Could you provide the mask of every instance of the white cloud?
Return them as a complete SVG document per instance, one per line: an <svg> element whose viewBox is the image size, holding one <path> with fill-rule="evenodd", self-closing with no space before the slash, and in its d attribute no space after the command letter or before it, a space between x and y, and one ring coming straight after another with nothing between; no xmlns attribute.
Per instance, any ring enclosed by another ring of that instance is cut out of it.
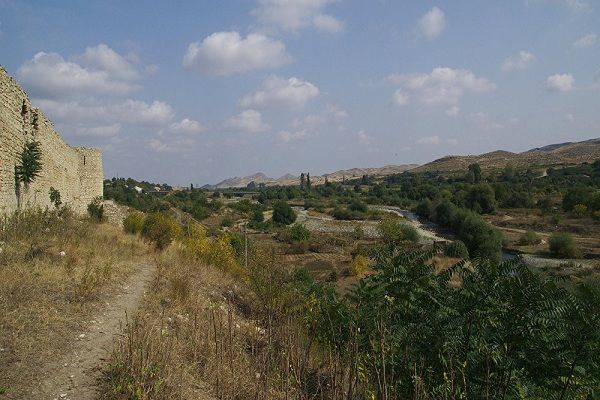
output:
<svg viewBox="0 0 600 400"><path fill-rule="evenodd" d="M396 106L400 107L404 106L408 104L410 100L409 95L405 93L402 89L398 89L394 92L393 97L393 102Z"/></svg>
<svg viewBox="0 0 600 400"><path fill-rule="evenodd" d="M573 90L574 78L570 73L568 74L558 74L552 75L547 78L546 84L546 88L551 91L562 92L567 92Z"/></svg>
<svg viewBox="0 0 600 400"><path fill-rule="evenodd" d="M594 33L581 37L573 43L573 47L578 48L588 48L592 47L597 43L598 39L598 35Z"/></svg>
<svg viewBox="0 0 600 400"><path fill-rule="evenodd" d="M169 122L174 116L174 112L171 106L165 102L157 101L150 103L130 99L117 103L104 104L90 103L84 103L75 101L69 102L63 102L45 99L46 100L34 100L34 104L39 107L51 118L58 123L67 124L80 124L85 123L91 126L103 126L107 124L118 123L125 125L137 124L158 126Z"/></svg>
<svg viewBox="0 0 600 400"><path fill-rule="evenodd" d="M474 124L478 129L487 131L494 130L498 130L503 128L503 125L494 121L490 120L487 114L483 112L478 112L476 113L471 113L468 117L472 124Z"/></svg>
<svg viewBox="0 0 600 400"><path fill-rule="evenodd" d="M182 134L193 135L200 133L202 133L205 129L203 125L200 122L186 118L178 122L175 122L170 125L170 131L174 133L178 133Z"/></svg>
<svg viewBox="0 0 600 400"><path fill-rule="evenodd" d="M420 20L420 26L421 30L425 37L429 39L433 39L441 33L445 26L446 25L444 12L438 7L433 7L430 11L425 14Z"/></svg>
<svg viewBox="0 0 600 400"><path fill-rule="evenodd" d="M566 117L570 122L571 120L571 122L575 120L575 118L573 114L570 113L566 115Z"/></svg>
<svg viewBox="0 0 600 400"><path fill-rule="evenodd" d="M121 131L121 124L116 123L110 125L88 126L81 126L77 128L77 134L83 136L106 137L110 137L118 135Z"/></svg>
<svg viewBox="0 0 600 400"><path fill-rule="evenodd" d="M528 68L535 62L536 58L532 53L525 51L520 51L518 55L509 57L505 59L501 67L502 70L506 72L516 70L524 70Z"/></svg>
<svg viewBox="0 0 600 400"><path fill-rule="evenodd" d="M171 150L171 148L164 142L156 138L154 138L149 141L149 145L154 151L159 152L163 152Z"/></svg>
<svg viewBox="0 0 600 400"><path fill-rule="evenodd" d="M264 26L277 28L282 30L295 32L305 28L312 27L322 31L333 33L339 32L344 29L344 23L331 15L324 13L325 8L330 4L338 0L259 0L257 8L251 12Z"/></svg>
<svg viewBox="0 0 600 400"><path fill-rule="evenodd" d="M446 115L451 116L456 116L460 113L460 109L458 106L454 105L446 110L445 113Z"/></svg>
<svg viewBox="0 0 600 400"><path fill-rule="evenodd" d="M416 143L420 145L433 145L438 146L436 145L446 144L451 145L453 146L458 144L459 142L458 140L454 138L444 139L440 138L437 134L433 136L424 137L417 139Z"/></svg>
<svg viewBox="0 0 600 400"><path fill-rule="evenodd" d="M226 127L235 129L250 133L257 133L266 131L270 129L269 125L263 122L261 113L253 109L249 109L242 112L226 121L225 125Z"/></svg>
<svg viewBox="0 0 600 400"><path fill-rule="evenodd" d="M359 143L363 144L364 145L370 145L374 139L374 137L369 135L363 130L360 130L357 135Z"/></svg>
<svg viewBox="0 0 600 400"><path fill-rule="evenodd" d="M107 47L101 45L95 48L88 48L85 53L89 52L89 67L84 67L75 62L65 60L62 56L56 53L39 52L30 60L26 62L18 68L17 75L22 83L33 96L44 98L74 98L84 95L124 95L134 91L137 87L133 81L138 76L131 72L114 73L114 66L124 60ZM112 57L108 53L114 53Z"/></svg>
<svg viewBox="0 0 600 400"><path fill-rule="evenodd" d="M461 97L467 92L478 93L486 92L494 90L496 85L484 78L478 78L470 70L462 70L443 67L434 68L431 73L411 74L393 74L386 78L386 81L396 84L400 84L401 88L394 95L394 102L399 105L404 105L408 102L409 98L416 98L420 103L431 105L440 104L457 105Z"/></svg>
<svg viewBox="0 0 600 400"><path fill-rule="evenodd" d="M590 12L594 9L589 2L581 0L526 0L526 3L553 3L560 4L564 6L570 10L574 12Z"/></svg>
<svg viewBox="0 0 600 400"><path fill-rule="evenodd" d="M420 138L416 141L417 144L430 145L438 145L442 143L442 141L440 137L436 135L432 136Z"/></svg>
<svg viewBox="0 0 600 400"><path fill-rule="evenodd" d="M183 64L186 68L199 70L207 74L220 75L226 75L239 74L254 70L276 68L290 62L291 58L286 51L284 43L278 40L270 38L262 34L252 33L243 38L235 31L229 32L216 32L203 39L202 42L194 42L189 45L183 59Z"/></svg>
<svg viewBox="0 0 600 400"><path fill-rule="evenodd" d="M262 83L260 90L252 94L243 97L240 102L241 106L245 108L260 108L274 106L283 106L293 108L298 108L304 106L306 102L313 98L317 97L320 93L319 89L312 83L293 77L286 80L276 76L271 76Z"/></svg>
<svg viewBox="0 0 600 400"><path fill-rule="evenodd" d="M140 78L140 74L135 66L105 44L100 44L94 47L87 47L83 55L74 57L74 61L79 61L84 65L95 70L105 71L113 77L127 81L133 81Z"/></svg>
<svg viewBox="0 0 600 400"><path fill-rule="evenodd" d="M307 131L305 130L299 130L293 132L287 131L283 131L279 132L279 138L281 142L287 143L293 141L299 140L306 137L307 135Z"/></svg>
<svg viewBox="0 0 600 400"><path fill-rule="evenodd" d="M326 108L326 113L334 119L342 119L348 117L348 112L340 106L332 104L328 104Z"/></svg>

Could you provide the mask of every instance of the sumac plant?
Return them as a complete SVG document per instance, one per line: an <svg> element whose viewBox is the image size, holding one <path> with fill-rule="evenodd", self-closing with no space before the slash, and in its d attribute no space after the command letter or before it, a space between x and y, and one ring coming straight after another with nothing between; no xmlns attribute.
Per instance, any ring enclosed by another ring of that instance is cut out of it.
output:
<svg viewBox="0 0 600 400"><path fill-rule="evenodd" d="M596 284L569 284L535 274L519 258L497 264L486 260L464 261L439 274L430 262L434 252L400 254L392 251L380 254L372 267L376 272L361 280L349 296L341 297L327 284L310 283L307 288L306 324L311 337L325 349L328 398L341 399L375 398L383 399L596 399L600 389L600 290Z"/></svg>

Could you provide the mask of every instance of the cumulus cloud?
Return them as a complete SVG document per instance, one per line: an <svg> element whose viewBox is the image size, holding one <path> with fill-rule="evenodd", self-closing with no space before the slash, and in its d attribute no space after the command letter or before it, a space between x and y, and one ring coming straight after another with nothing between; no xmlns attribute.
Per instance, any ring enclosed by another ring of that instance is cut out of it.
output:
<svg viewBox="0 0 600 400"><path fill-rule="evenodd" d="M242 112L226 121L225 125L226 127L250 133L257 133L266 131L270 129L270 126L264 122L263 122L261 113L253 109L249 109Z"/></svg>
<svg viewBox="0 0 600 400"><path fill-rule="evenodd" d="M254 70L277 68L289 62L291 58L287 52L283 42L258 33L251 33L244 38L236 31L217 32L210 35L199 42L194 42L189 45L183 59L183 64L186 68L199 70L205 73L215 75L228 75L239 74Z"/></svg>
<svg viewBox="0 0 600 400"><path fill-rule="evenodd" d="M471 113L468 117L469 121L478 129L487 131L494 130L498 130L503 128L503 125L490 119L486 113L482 112L477 112L475 113Z"/></svg>
<svg viewBox="0 0 600 400"><path fill-rule="evenodd" d="M454 69L445 67L434 68L431 73L411 74L394 74L385 79L387 83L398 84L402 87L394 93L393 98L394 104L402 106L408 104L413 97L422 104L433 105L438 104L457 105L461 97L466 93L480 93L494 90L496 85L484 78L476 77L471 71L467 70Z"/></svg>
<svg viewBox="0 0 600 400"><path fill-rule="evenodd" d="M330 4L338 0L259 0L257 8L252 11L252 15L256 17L260 23L266 26L288 31L296 32L305 28L313 27L321 31L332 33L341 32L344 28L344 22L331 15L324 12L325 8Z"/></svg>
<svg viewBox="0 0 600 400"><path fill-rule="evenodd" d="M278 135L280 141L286 143L298 140L306 137L307 135L307 131L305 130L300 130L296 131L280 131Z"/></svg>
<svg viewBox="0 0 600 400"><path fill-rule="evenodd" d="M359 131L357 135L359 143L363 144L364 145L370 145L374 139L374 137L367 134L366 131L362 130L360 131Z"/></svg>
<svg viewBox="0 0 600 400"><path fill-rule="evenodd" d="M73 98L85 95L125 95L135 90L138 86L133 82L138 76L131 70L124 72L115 72L115 66L125 60L103 44L95 48L88 48L82 58L88 62L89 66L83 66L75 62L65 60L61 55L54 53L39 52L17 69L17 77L34 97L49 98Z"/></svg>
<svg viewBox="0 0 600 400"><path fill-rule="evenodd" d="M194 135L200 133L202 133L205 129L203 125L200 122L186 118L178 122L175 122L170 125L170 131L174 133L190 135Z"/></svg>
<svg viewBox="0 0 600 400"><path fill-rule="evenodd" d="M397 106L401 107L406 105L409 103L410 99L408 94L406 93L401 89L398 89L394 92L393 97L393 103Z"/></svg>
<svg viewBox="0 0 600 400"><path fill-rule="evenodd" d="M501 67L502 70L506 72L516 70L524 70L528 68L535 62L536 58L532 53L525 51L520 51L518 55L509 57L505 59Z"/></svg>
<svg viewBox="0 0 600 400"><path fill-rule="evenodd" d="M439 35L442 31L446 25L444 12L438 7L434 7L424 15L420 20L420 29L424 36L428 39L433 39Z"/></svg>
<svg viewBox="0 0 600 400"><path fill-rule="evenodd" d="M83 136L104 137L112 137L118 135L121 131L121 124L115 122L115 124L95 126L81 126L76 129L76 133Z"/></svg>
<svg viewBox="0 0 600 400"><path fill-rule="evenodd" d="M444 139L440 138L437 134L433 136L424 137L417 139L416 143L420 145L435 145L435 146L443 144L453 145L457 145L458 144L458 140L454 138Z"/></svg>
<svg viewBox="0 0 600 400"><path fill-rule="evenodd" d="M340 106L332 104L328 104L326 108L326 113L334 119L342 119L348 117L348 112Z"/></svg>
<svg viewBox="0 0 600 400"><path fill-rule="evenodd" d="M445 113L446 115L451 116L456 116L460 113L460 109L458 106L454 105L446 110Z"/></svg>
<svg viewBox="0 0 600 400"><path fill-rule="evenodd" d="M130 99L121 102L108 104L88 103L84 103L76 101L66 102L62 102L48 99L34 100L34 103L57 122L63 124L77 124L86 123L92 126L102 126L106 123L135 124L159 126L169 122L174 116L174 112L171 106L165 102L155 101L151 103Z"/></svg>
<svg viewBox="0 0 600 400"><path fill-rule="evenodd" d="M583 37L580 38L573 43L573 47L578 48L590 48L594 46L597 43L598 39L598 35L594 33L583 36Z"/></svg>
<svg viewBox="0 0 600 400"><path fill-rule="evenodd" d="M552 75L547 78L546 84L546 88L551 91L558 92L567 92L573 90L574 78L569 72L568 74L558 74Z"/></svg>
<svg viewBox="0 0 600 400"><path fill-rule="evenodd" d="M432 145L438 145L442 143L442 141L440 137L436 135L434 136L425 137L419 138L416 142L417 144Z"/></svg>
<svg viewBox="0 0 600 400"><path fill-rule="evenodd" d="M258 91L242 98L240 102L241 106L245 108L262 108L274 106L280 106L294 108L298 108L304 106L306 102L316 97L320 94L319 88L310 82L293 77L285 79L275 76L271 76L264 81Z"/></svg>
<svg viewBox="0 0 600 400"><path fill-rule="evenodd" d="M105 44L100 44L94 47L87 47L84 53L80 56L76 56L74 59L84 65L92 69L103 71L105 71L113 77L126 81L133 81L140 78L140 74L136 67L125 58L116 52Z"/></svg>

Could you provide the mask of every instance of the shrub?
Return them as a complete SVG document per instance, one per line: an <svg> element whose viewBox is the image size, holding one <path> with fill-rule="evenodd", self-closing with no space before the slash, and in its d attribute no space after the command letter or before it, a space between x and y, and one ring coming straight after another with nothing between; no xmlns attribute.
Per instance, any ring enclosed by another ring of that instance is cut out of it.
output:
<svg viewBox="0 0 600 400"><path fill-rule="evenodd" d="M401 228L401 224L395 219L387 217L378 222L377 229L384 243L391 245L400 244L403 237Z"/></svg>
<svg viewBox="0 0 600 400"><path fill-rule="evenodd" d="M520 236L519 243L521 245L533 245L538 244L542 241L541 240L538 235L534 231L530 230L528 230Z"/></svg>
<svg viewBox="0 0 600 400"><path fill-rule="evenodd" d="M465 244L459 240L455 240L457 241L452 242L446 246L445 251L445 255L452 257L460 258L465 259L469 257L469 253L467 248Z"/></svg>
<svg viewBox="0 0 600 400"><path fill-rule="evenodd" d="M419 203L415 210L416 214L421 218L426 219L430 219L432 216L434 212L434 207L431 201L427 198L426 198Z"/></svg>
<svg viewBox="0 0 600 400"><path fill-rule="evenodd" d="M61 205L62 204L60 192L56 189L54 187L50 187L49 191L49 195L51 203L55 206L54 207L58 209Z"/></svg>
<svg viewBox="0 0 600 400"><path fill-rule="evenodd" d="M573 214L579 218L585 217L584 216L587 214L588 210L587 206L583 204L576 204L573 209Z"/></svg>
<svg viewBox="0 0 600 400"><path fill-rule="evenodd" d="M102 222L104 219L104 210L102 202L102 198L98 197L95 199L88 205L87 210L89 215L91 219L97 222Z"/></svg>
<svg viewBox="0 0 600 400"><path fill-rule="evenodd" d="M310 231L302 224L296 223L289 228L289 237L292 242L306 242L310 239L311 235Z"/></svg>
<svg viewBox="0 0 600 400"><path fill-rule="evenodd" d="M292 223L296 220L297 216L295 212L287 202L283 201L277 201L273 207L273 222L284 225L288 225Z"/></svg>
<svg viewBox="0 0 600 400"><path fill-rule="evenodd" d="M551 236L549 240L549 249L552 255L561 258L576 258L579 252L576 246L574 239L572 235L568 233L558 232L554 232Z"/></svg>
<svg viewBox="0 0 600 400"><path fill-rule="evenodd" d="M357 199L355 199L349 204L348 208L349 210L363 213L367 212L367 205L363 202Z"/></svg>
<svg viewBox="0 0 600 400"><path fill-rule="evenodd" d="M363 227L359 224L358 223L353 227L352 237L357 240L363 239L365 234Z"/></svg>
<svg viewBox="0 0 600 400"><path fill-rule="evenodd" d="M351 275L361 278L365 276L365 273L368 267L369 262L367 258L365 256L361 255L357 255L352 261L351 263L350 270Z"/></svg>
<svg viewBox="0 0 600 400"><path fill-rule="evenodd" d="M126 233L134 234L134 235L140 232L143 226L144 220L144 215L138 212L133 212L129 214L123 221L123 228Z"/></svg>
<svg viewBox="0 0 600 400"><path fill-rule="evenodd" d="M418 242L420 237L416 229L416 228L411 225L407 224L400 224L400 228L402 235L403 240L408 240L412 242Z"/></svg>
<svg viewBox="0 0 600 400"><path fill-rule="evenodd" d="M162 250L172 243L181 233L181 229L178 223L173 218L161 213L156 212L149 214L145 219L141 231L141 235L148 241L154 244L157 250Z"/></svg>
<svg viewBox="0 0 600 400"><path fill-rule="evenodd" d="M225 216L222 220L220 224L221 227L232 227L234 222L232 218L228 216Z"/></svg>
<svg viewBox="0 0 600 400"><path fill-rule="evenodd" d="M259 224L263 222L264 220L264 215L262 209L255 209L252 213L250 220L251 223Z"/></svg>

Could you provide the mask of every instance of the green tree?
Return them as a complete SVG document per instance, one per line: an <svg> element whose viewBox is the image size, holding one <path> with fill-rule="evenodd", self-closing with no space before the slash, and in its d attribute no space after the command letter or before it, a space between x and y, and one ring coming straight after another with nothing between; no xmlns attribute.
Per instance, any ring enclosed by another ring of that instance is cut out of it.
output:
<svg viewBox="0 0 600 400"><path fill-rule="evenodd" d="M288 225L292 223L296 220L297 216L295 212L287 202L283 201L277 201L273 206L273 222L284 225Z"/></svg>
<svg viewBox="0 0 600 400"><path fill-rule="evenodd" d="M468 181L471 183L478 183L481 181L482 175L481 168L479 164L477 163L473 163L468 166Z"/></svg>
<svg viewBox="0 0 600 400"><path fill-rule="evenodd" d="M41 160L42 154L40 142L36 141L26 142L20 154L19 160L19 164L15 166L15 180L17 192L18 206L20 209L22 201L22 195L27 193L30 185L40 175L43 166ZM20 187L21 182L24 187L22 194Z"/></svg>

